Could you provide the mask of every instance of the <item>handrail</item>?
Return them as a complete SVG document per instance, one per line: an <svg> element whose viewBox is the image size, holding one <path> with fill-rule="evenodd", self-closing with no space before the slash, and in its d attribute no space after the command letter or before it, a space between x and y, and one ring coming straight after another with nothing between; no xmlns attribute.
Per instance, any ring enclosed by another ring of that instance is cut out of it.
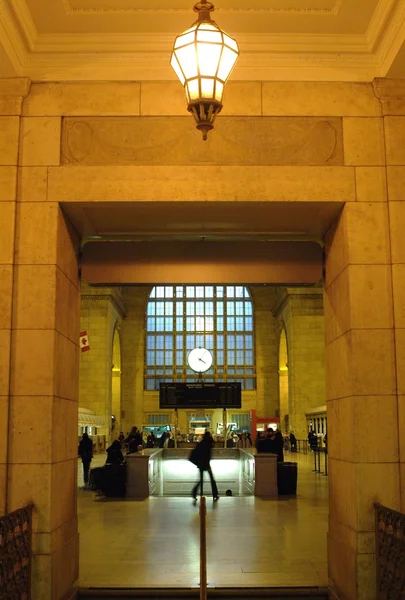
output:
<svg viewBox="0 0 405 600"><path fill-rule="evenodd" d="M405 595L405 576L404 569L405 543L405 514L392 510L378 503L375 503L376 560L377 578L377 600L402 600Z"/></svg>
<svg viewBox="0 0 405 600"><path fill-rule="evenodd" d="M27 506L0 517L0 591L2 600L31 600L31 569L32 547L32 516L33 504Z"/></svg>
<svg viewBox="0 0 405 600"><path fill-rule="evenodd" d="M207 600L207 568L206 545L206 497L201 495L200 500L200 512L199 510L200 518L200 600Z"/></svg>

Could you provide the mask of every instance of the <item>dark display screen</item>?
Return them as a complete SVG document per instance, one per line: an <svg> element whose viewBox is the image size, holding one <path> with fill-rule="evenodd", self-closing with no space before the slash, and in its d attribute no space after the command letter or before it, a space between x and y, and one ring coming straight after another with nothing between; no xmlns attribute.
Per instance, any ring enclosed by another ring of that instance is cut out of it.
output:
<svg viewBox="0 0 405 600"><path fill-rule="evenodd" d="M231 383L198 383L194 384L178 383L161 383L159 391L159 400L161 409L174 408L241 408L241 382L233 382Z"/></svg>

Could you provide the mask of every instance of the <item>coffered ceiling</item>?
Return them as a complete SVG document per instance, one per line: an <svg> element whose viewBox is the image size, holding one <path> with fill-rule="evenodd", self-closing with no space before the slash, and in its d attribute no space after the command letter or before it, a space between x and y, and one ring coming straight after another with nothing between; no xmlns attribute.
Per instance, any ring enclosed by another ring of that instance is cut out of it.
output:
<svg viewBox="0 0 405 600"><path fill-rule="evenodd" d="M195 18L192 8L193 0L0 0L0 77L15 75L27 76L34 80L167 80L175 78L169 64L171 48L176 35L191 25ZM395 76L405 73L405 51L401 51L405 38L405 0L216 0L214 18L221 27L237 38L242 55L231 77L236 80L332 80L370 81L375 77L388 75L395 60Z"/></svg>

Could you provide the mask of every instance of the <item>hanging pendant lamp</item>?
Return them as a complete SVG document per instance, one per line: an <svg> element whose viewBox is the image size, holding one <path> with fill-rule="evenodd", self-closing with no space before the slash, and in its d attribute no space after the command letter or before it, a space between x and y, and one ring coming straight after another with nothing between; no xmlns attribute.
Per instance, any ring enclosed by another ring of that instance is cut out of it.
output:
<svg viewBox="0 0 405 600"><path fill-rule="evenodd" d="M214 120L222 108L222 101L224 86L239 55L239 50L237 42L219 28L215 22L211 20L210 13L214 11L214 5L207 0L202 0L194 5L194 11L198 13L198 19L191 27L176 38L171 59L171 65L185 89L188 106L188 111L192 113L197 123L197 128L202 132L203 140L207 140L207 134L213 127Z"/></svg>

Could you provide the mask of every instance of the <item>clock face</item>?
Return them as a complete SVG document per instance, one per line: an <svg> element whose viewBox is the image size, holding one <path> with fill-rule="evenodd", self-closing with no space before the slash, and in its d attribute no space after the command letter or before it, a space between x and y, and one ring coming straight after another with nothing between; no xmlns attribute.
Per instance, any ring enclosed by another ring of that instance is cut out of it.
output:
<svg viewBox="0 0 405 600"><path fill-rule="evenodd" d="M212 355L210 351L204 348L195 348L189 353L188 358L188 362L189 366L193 371L201 373L207 371L211 367L213 360Z"/></svg>

